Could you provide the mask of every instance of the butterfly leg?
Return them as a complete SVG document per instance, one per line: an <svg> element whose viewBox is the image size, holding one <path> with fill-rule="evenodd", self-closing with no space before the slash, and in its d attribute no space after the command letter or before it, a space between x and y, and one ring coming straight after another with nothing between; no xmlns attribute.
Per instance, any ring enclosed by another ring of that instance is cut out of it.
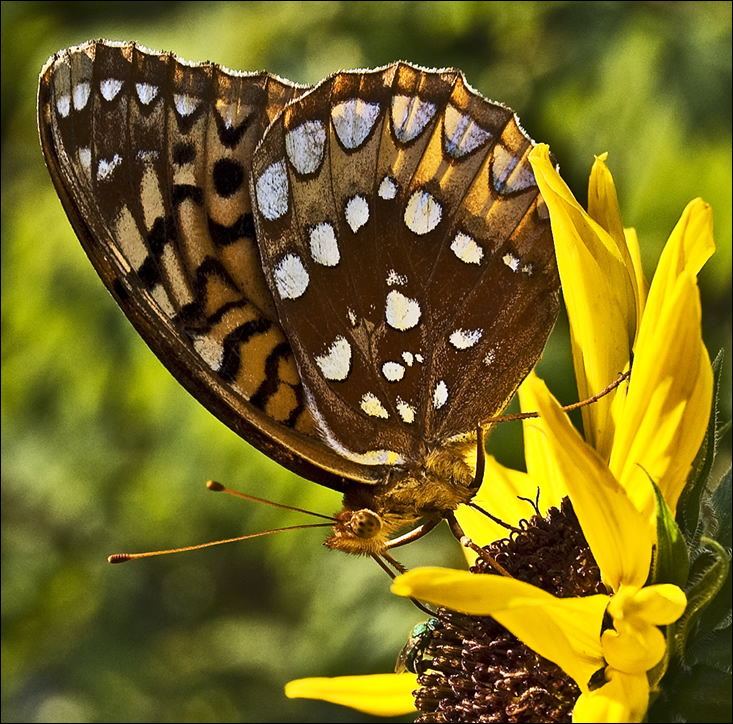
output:
<svg viewBox="0 0 733 724"><path fill-rule="evenodd" d="M476 464L474 480L470 487L471 491L477 491L480 487L484 477L486 460L485 445L485 428L480 422L477 426L476 457Z"/></svg>
<svg viewBox="0 0 733 724"><path fill-rule="evenodd" d="M469 548L479 557L497 571L501 575L508 577L512 577L510 573L489 554L486 550L475 543L466 535L457 519L452 511L443 514L453 534L463 547Z"/></svg>
<svg viewBox="0 0 733 724"><path fill-rule="evenodd" d="M390 549L404 545L420 538L427 534L439 524L442 519L438 518L437 519L428 521L408 532L387 542L386 548Z"/></svg>

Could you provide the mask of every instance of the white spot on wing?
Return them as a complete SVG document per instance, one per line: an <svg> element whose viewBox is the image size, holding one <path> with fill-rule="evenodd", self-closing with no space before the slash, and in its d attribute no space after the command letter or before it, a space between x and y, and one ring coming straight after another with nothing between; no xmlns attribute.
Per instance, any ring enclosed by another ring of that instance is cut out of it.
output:
<svg viewBox="0 0 733 724"><path fill-rule="evenodd" d="M436 228L440 221L442 216L442 206L431 194L423 190L418 190L412 194L407 204L404 215L404 221L408 228L416 234L423 235L428 233Z"/></svg>
<svg viewBox="0 0 733 724"><path fill-rule="evenodd" d="M365 393L361 399L360 406L363 411L370 416L385 419L389 419L389 414L380 401L373 393Z"/></svg>
<svg viewBox="0 0 733 724"><path fill-rule="evenodd" d="M307 121L287 133L285 139L285 144L288 157L298 173L303 174L309 174L315 172L319 167L323 159L326 134L323 125L320 121Z"/></svg>
<svg viewBox="0 0 733 724"><path fill-rule="evenodd" d="M76 111L80 110L85 107L89 99L91 87L88 82L81 82L74 87L73 96L73 104Z"/></svg>
<svg viewBox="0 0 733 724"><path fill-rule="evenodd" d="M156 150L144 150L140 149L136 154L137 158L147 164L155 162L159 157L159 152Z"/></svg>
<svg viewBox="0 0 733 724"><path fill-rule="evenodd" d="M435 409L439 409L448 401L448 389L445 381L441 380L435 386L433 397L433 405Z"/></svg>
<svg viewBox="0 0 733 724"><path fill-rule="evenodd" d="M534 176L530 168L525 164L518 167L520 158L513 154L502 145L497 144L494 148L491 168L494 188L499 193L509 193L521 191L536 185Z"/></svg>
<svg viewBox="0 0 733 724"><path fill-rule="evenodd" d="M397 193L397 185L393 178L388 175L383 178L378 189L378 195L385 200L391 200L395 198Z"/></svg>
<svg viewBox="0 0 733 724"><path fill-rule="evenodd" d="M413 328L418 324L421 316L421 311L419 303L415 300L407 297L397 290L393 290L388 293L386 300L386 320L389 325L395 329L403 331Z"/></svg>
<svg viewBox="0 0 733 724"><path fill-rule="evenodd" d="M291 253L284 256L276 266L274 272L275 283L280 297L284 299L295 299L299 297L306 291L309 281L309 276L300 259L297 255Z"/></svg>
<svg viewBox="0 0 733 724"><path fill-rule="evenodd" d="M407 284L407 276L398 274L394 269L391 269L387 277L387 284L390 286L403 286Z"/></svg>
<svg viewBox="0 0 733 724"><path fill-rule="evenodd" d="M403 351L401 356L404 361L408 367L412 367L412 366L414 362L414 356L411 352L407 351Z"/></svg>
<svg viewBox="0 0 733 724"><path fill-rule="evenodd" d="M380 109L379 104L366 102L358 98L353 98L336 105L332 108L331 114L333 125L340 142L348 149L355 149L362 145L371 131L379 115Z"/></svg>
<svg viewBox="0 0 733 724"><path fill-rule="evenodd" d="M502 258L502 260L506 266L508 266L512 271L517 272L519 268L520 259L511 253L506 253Z"/></svg>
<svg viewBox="0 0 733 724"><path fill-rule="evenodd" d="M398 382L404 377L405 371L404 366L399 363L391 361L387 361L382 366L382 372L385 378L390 382Z"/></svg>
<svg viewBox="0 0 733 724"><path fill-rule="evenodd" d="M457 232L451 244L451 249L458 259L468 264L472 263L479 265L483 256L483 250L475 241L472 237L462 232Z"/></svg>
<svg viewBox="0 0 733 724"><path fill-rule="evenodd" d="M355 234L360 228L366 224L369 219L369 207L366 199L363 195L359 194L350 198L346 204L345 211L345 219Z"/></svg>
<svg viewBox="0 0 733 724"><path fill-rule="evenodd" d="M329 267L334 267L340 262L340 254L338 245L333 226L328 222L323 222L310 229L309 234L311 256L316 263Z"/></svg>
<svg viewBox="0 0 733 724"><path fill-rule="evenodd" d="M408 143L419 136L436 113L436 104L423 100L416 96L395 95L392 100L392 120L395 137L402 143Z"/></svg>
<svg viewBox="0 0 733 724"><path fill-rule="evenodd" d="M118 94L122 88L123 84L123 81L116 79L105 79L100 82L100 92L104 99L111 102Z"/></svg>
<svg viewBox="0 0 733 724"><path fill-rule="evenodd" d="M78 150L78 155L79 161L82 166L88 173L91 167L91 149L88 147L83 147Z"/></svg>
<svg viewBox="0 0 733 724"><path fill-rule="evenodd" d="M256 184L257 203L262 214L269 220L275 220L287 212L289 191L288 180L285 167L285 162L282 160L269 165L258 178Z"/></svg>
<svg viewBox="0 0 733 724"><path fill-rule="evenodd" d="M460 158L479 148L492 134L479 126L475 122L471 117L458 111L454 106L449 104L446 109L445 114L444 132L445 146L447 153L455 158Z"/></svg>
<svg viewBox="0 0 733 724"><path fill-rule="evenodd" d="M106 180L122 162L122 158L116 153L111 160L99 159L97 166L97 180L99 181Z"/></svg>
<svg viewBox="0 0 733 724"><path fill-rule="evenodd" d="M159 90L157 86L147 83L136 83L136 91L140 102L144 105L148 105L157 97Z"/></svg>
<svg viewBox="0 0 733 724"><path fill-rule="evenodd" d="M63 119L69 116L71 105L71 99L68 94L64 94L59 96L56 100L56 104L57 110L59 114Z"/></svg>
<svg viewBox="0 0 733 724"><path fill-rule="evenodd" d="M484 362L487 366L491 366L495 360L496 355L494 350L493 349L488 351L484 358Z"/></svg>
<svg viewBox="0 0 733 724"><path fill-rule="evenodd" d="M186 94L174 94L173 98L175 107L178 113L182 117L186 117L194 113L200 104L200 99Z"/></svg>
<svg viewBox="0 0 733 724"><path fill-rule="evenodd" d="M410 424L414 422L416 412L415 408L400 398L398 396L396 404L397 410L400 416L405 423Z"/></svg>
<svg viewBox="0 0 733 724"><path fill-rule="evenodd" d="M202 336L194 339L193 346L197 353L212 370L216 372L220 370L223 359L223 348L219 343L207 336Z"/></svg>
<svg viewBox="0 0 733 724"><path fill-rule="evenodd" d="M473 346L481 339L483 332L481 329L473 330L456 329L450 336L449 341L456 349L463 350L467 349Z"/></svg>
<svg viewBox="0 0 733 724"><path fill-rule="evenodd" d="M342 336L338 336L332 344L328 351L325 355L315 357L315 360L325 378L329 380L342 381L346 379L350 370L352 353L351 346L347 340Z"/></svg>

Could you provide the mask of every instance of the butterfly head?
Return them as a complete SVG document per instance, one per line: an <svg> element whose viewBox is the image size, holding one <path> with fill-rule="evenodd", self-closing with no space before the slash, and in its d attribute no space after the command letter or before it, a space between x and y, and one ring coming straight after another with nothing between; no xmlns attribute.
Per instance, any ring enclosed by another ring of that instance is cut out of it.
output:
<svg viewBox="0 0 733 724"><path fill-rule="evenodd" d="M352 485L344 497L344 509L337 515L333 533L324 543L327 547L358 555L383 554L396 535L408 528L416 526L418 522L439 521L445 511L453 511L459 504L468 502L474 494L474 469L471 458L475 451L475 437L470 434L436 448L427 454L424 460L402 467L391 467L383 482L376 485Z"/></svg>
<svg viewBox="0 0 733 724"><path fill-rule="evenodd" d="M355 510L345 509L337 515L332 535L324 542L327 547L341 550L345 552L357 555L365 555L378 554L385 550L387 539L383 531L384 525L381 517L374 511L368 508L362 508Z"/></svg>

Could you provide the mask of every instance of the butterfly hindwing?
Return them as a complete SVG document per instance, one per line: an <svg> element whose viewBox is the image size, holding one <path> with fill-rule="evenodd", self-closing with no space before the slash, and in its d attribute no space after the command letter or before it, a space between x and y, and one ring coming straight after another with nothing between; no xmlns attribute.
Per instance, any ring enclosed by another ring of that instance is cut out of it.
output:
<svg viewBox="0 0 733 724"><path fill-rule="evenodd" d="M430 448L475 429L476 422L499 413L538 358L557 314L558 281L548 217L526 157L533 146L510 110L484 100L467 85L460 71L427 71L398 62L381 70L337 73L289 105L268 129L254 156L252 184L257 234L268 281L285 331L291 341L309 402L330 443L349 459L368 465L420 460Z"/></svg>

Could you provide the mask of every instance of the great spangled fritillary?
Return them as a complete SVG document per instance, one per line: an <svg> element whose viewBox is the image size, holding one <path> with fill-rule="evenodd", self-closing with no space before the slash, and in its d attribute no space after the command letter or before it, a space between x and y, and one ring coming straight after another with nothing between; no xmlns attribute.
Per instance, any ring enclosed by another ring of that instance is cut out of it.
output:
<svg viewBox="0 0 733 724"><path fill-rule="evenodd" d="M400 61L380 69L339 72L309 89L268 74L234 73L213 64L193 64L128 43L94 42L58 53L44 66L39 87L39 131L49 171L67 214L97 272L143 338L185 388L244 439L301 476L344 493L344 507L326 544L355 554L384 554L399 530L424 520L430 526L475 494L474 473L464 458L477 448L477 423L500 413L540 355L558 312L558 279L548 216L527 158L533 144L511 110L480 97L457 70L425 70Z"/></svg>

